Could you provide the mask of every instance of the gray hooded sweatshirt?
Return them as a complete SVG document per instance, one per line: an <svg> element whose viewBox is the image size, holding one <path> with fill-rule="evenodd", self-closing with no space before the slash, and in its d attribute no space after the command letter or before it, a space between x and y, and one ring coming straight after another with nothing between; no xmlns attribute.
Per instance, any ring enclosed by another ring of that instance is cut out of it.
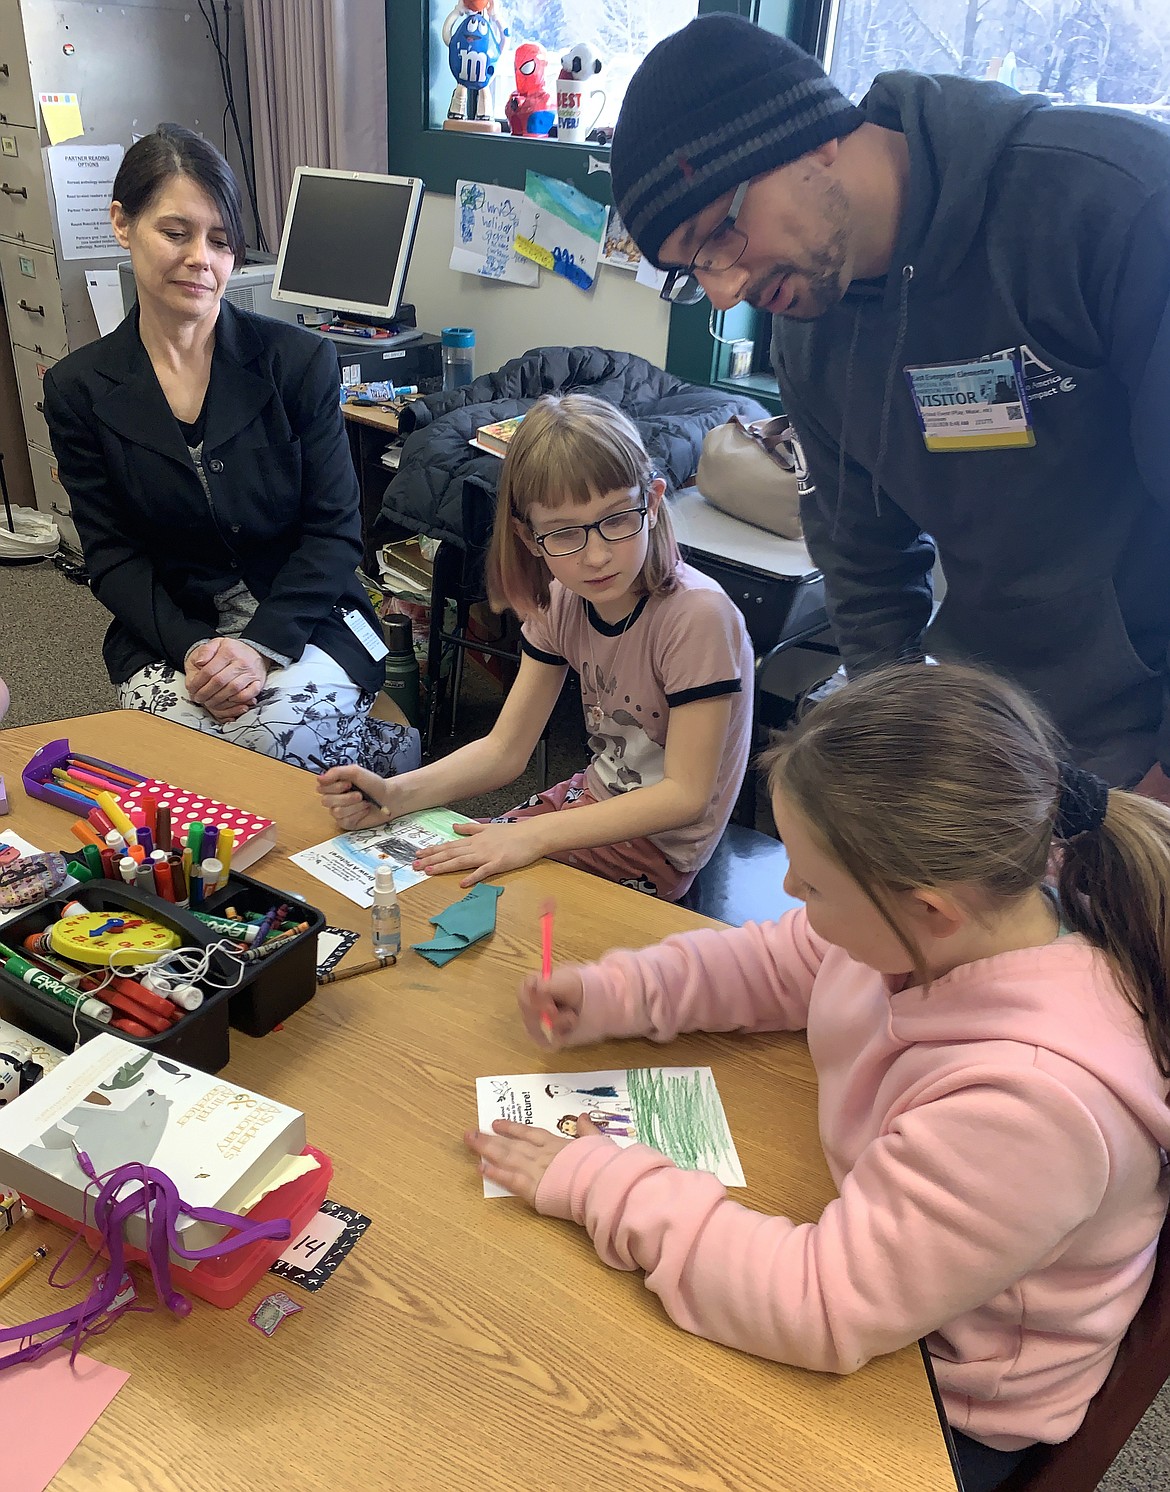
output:
<svg viewBox="0 0 1170 1492"><path fill-rule="evenodd" d="M1053 714L1076 759L1118 785L1132 785L1157 759L1170 768L1170 309L1170 129L1118 111L1051 105L994 83L892 72L878 77L862 105L869 122L905 133L910 155L909 187L893 261L883 281L854 281L840 303L814 322L774 319L773 355L783 401L802 438L814 488L802 502L807 545L825 576L830 617L849 673L925 652L979 662L1021 683ZM928 452L905 368L980 360L1009 351L1018 359L1036 439L1030 448ZM931 570L936 548L948 585L932 624Z"/></svg>

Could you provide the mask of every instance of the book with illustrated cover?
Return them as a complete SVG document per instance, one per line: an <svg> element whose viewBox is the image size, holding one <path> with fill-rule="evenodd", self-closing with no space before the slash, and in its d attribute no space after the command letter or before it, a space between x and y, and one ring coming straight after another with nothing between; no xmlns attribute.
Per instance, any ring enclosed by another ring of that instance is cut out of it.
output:
<svg viewBox="0 0 1170 1492"><path fill-rule="evenodd" d="M475 436L470 439L469 444L487 452L501 457L505 455L509 444L523 420L524 416L520 415L480 427L476 432Z"/></svg>
<svg viewBox="0 0 1170 1492"><path fill-rule="evenodd" d="M91 1221L84 1202L88 1181L75 1152L85 1151L99 1175L134 1160L159 1169L174 1182L185 1204L234 1211L278 1165L305 1149L305 1120L301 1112L169 1058L146 1052L112 1034L100 1034L61 1061L38 1082L0 1110L0 1176L27 1199L77 1221ZM184 1248L204 1248L225 1235L225 1228L183 1217L178 1230ZM141 1249L146 1244L145 1219L137 1213L126 1222L126 1242ZM175 1258L176 1264L191 1269L196 1261Z"/></svg>

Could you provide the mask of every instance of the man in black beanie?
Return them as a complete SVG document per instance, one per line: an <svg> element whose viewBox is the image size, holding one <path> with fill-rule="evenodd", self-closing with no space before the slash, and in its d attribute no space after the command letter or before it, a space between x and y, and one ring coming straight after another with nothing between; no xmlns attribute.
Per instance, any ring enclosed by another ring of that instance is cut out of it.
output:
<svg viewBox="0 0 1170 1492"><path fill-rule="evenodd" d="M1170 129L1143 118L1093 107L1054 106L996 83L902 72L881 75L855 108L800 48L731 14L700 18L656 46L631 79L610 154L615 201L628 230L650 262L671 271L663 295L681 301L704 292L717 310L745 301L774 316L773 357L784 407L799 432L814 488L801 505L806 541L825 578L829 612L848 673L930 653L979 661L1019 681L1052 712L1076 759L1112 782L1170 799L1170 390ZM948 585L933 622L931 572L937 550Z"/></svg>

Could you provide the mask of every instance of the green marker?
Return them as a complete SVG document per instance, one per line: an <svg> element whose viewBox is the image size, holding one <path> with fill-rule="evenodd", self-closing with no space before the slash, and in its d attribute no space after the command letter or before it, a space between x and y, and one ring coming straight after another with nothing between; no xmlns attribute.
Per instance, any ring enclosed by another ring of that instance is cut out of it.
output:
<svg viewBox="0 0 1170 1492"><path fill-rule="evenodd" d="M87 866L95 878L104 878L104 868L102 864L100 853L97 847L91 844L85 844L82 849L82 856Z"/></svg>
<svg viewBox="0 0 1170 1492"><path fill-rule="evenodd" d="M61 1004L71 1008L76 1008L93 1019L107 1025L111 1021L113 1012L110 1006L97 999L83 995L44 972L0 943L0 952L4 957L4 968L9 974Z"/></svg>

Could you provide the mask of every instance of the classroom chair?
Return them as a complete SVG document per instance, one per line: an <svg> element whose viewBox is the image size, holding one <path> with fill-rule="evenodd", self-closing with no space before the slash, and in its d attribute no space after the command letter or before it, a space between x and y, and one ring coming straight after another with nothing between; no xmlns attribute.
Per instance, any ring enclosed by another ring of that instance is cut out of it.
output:
<svg viewBox="0 0 1170 1492"><path fill-rule="evenodd" d="M778 839L731 822L721 838L711 858L699 873L680 903L689 910L733 925L774 920L801 903L786 894L782 883L789 867L785 847Z"/></svg>
<svg viewBox="0 0 1170 1492"><path fill-rule="evenodd" d="M1033 1448L1003 1485L999 1492L1096 1492L1098 1484L1147 1409L1170 1378L1170 1220L1162 1227L1154 1276L1148 1293L1123 1342L1107 1379L1090 1404L1084 1420L1074 1435L1060 1445Z"/></svg>
<svg viewBox="0 0 1170 1492"><path fill-rule="evenodd" d="M440 542L433 561L427 665L428 705L422 732L423 760L431 759L441 719L445 713L447 734L454 734L466 654L468 650L519 664L519 648L493 645L471 635L469 626L471 606L486 599L484 571L494 518L495 492L478 478L465 479L462 491L462 548L445 540ZM542 787L548 787L548 725L537 746L537 766ZM455 622L449 630L445 625L448 601L455 604ZM449 680L444 667L449 656L452 660Z"/></svg>

